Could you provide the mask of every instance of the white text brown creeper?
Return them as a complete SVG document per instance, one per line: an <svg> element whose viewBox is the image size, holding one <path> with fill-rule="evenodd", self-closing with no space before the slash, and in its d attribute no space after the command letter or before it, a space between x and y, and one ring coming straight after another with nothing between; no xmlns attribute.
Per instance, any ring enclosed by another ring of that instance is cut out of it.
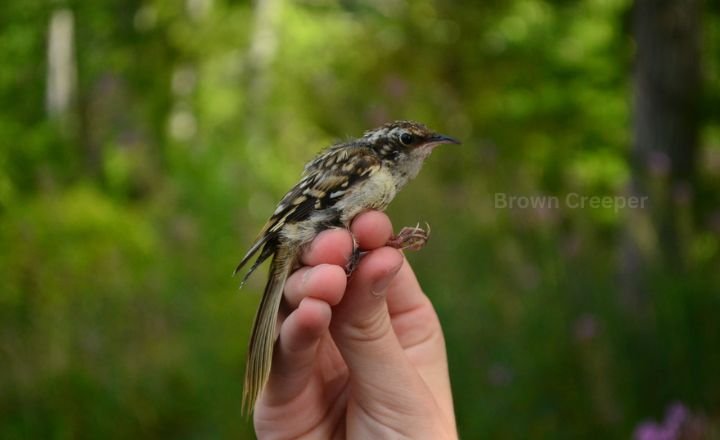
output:
<svg viewBox="0 0 720 440"><path fill-rule="evenodd" d="M254 322L246 367L243 395L243 408L249 410L253 407L269 376L276 333L277 316L286 280L292 271L297 268L299 256L303 246L310 243L321 231L335 227L348 228L353 218L363 210L384 210L403 186L418 174L424 161L438 144L460 143L450 137L433 132L420 123L409 121L396 121L366 132L361 138L331 146L306 165L300 182L285 195L249 250L237 267L236 273L259 251L259 256L244 278L243 283L263 261L272 256L268 279ZM388 246L403 249L417 250L423 246L430 232L414 226L414 228L404 228L388 242ZM348 266L348 273L352 270L360 254L357 249Z"/></svg>

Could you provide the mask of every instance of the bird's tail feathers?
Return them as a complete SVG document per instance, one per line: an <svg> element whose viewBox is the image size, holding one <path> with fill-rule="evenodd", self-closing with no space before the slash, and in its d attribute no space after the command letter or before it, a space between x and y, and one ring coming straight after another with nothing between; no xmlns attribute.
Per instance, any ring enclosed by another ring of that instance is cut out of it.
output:
<svg viewBox="0 0 720 440"><path fill-rule="evenodd" d="M244 276L240 284L241 289L250 276L257 268L261 264L269 257L275 252L275 245L268 242L263 248L258 257ZM236 269L233 275L237 273L247 261L245 258Z"/></svg>
<svg viewBox="0 0 720 440"><path fill-rule="evenodd" d="M280 247L275 254L270 267L267 284L254 321L248 352L248 358L245 373L242 403L242 413L249 414L252 410L269 377L274 345L276 337L277 316L284 289L285 283L295 263L291 250L285 247Z"/></svg>

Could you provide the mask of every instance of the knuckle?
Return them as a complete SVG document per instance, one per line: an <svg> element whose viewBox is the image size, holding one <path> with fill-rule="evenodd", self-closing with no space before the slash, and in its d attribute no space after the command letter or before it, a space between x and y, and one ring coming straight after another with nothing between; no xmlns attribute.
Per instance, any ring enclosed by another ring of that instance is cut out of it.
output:
<svg viewBox="0 0 720 440"><path fill-rule="evenodd" d="M378 341L384 338L391 330L391 325L387 314L384 310L362 317L357 317L339 325L339 330L344 338L350 342L370 343Z"/></svg>

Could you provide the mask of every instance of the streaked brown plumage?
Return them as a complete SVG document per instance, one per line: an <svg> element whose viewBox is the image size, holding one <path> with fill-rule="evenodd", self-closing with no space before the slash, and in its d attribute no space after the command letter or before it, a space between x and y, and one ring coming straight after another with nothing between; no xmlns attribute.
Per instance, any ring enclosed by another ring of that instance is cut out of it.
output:
<svg viewBox="0 0 720 440"><path fill-rule="evenodd" d="M423 163L436 145L447 143L459 143L452 138L435 133L420 123L409 121L396 121L366 132L361 138L331 146L306 165L301 180L284 197L235 271L239 271L259 251L259 255L244 278L243 283L262 262L272 256L268 279L253 326L246 369L243 396L243 411L251 410L269 377L274 343L276 338L277 315L287 277L299 264L298 260L302 247L310 242L323 230L335 227L348 228L355 215L367 209L384 210L402 187L418 173ZM416 248L425 238L419 228L408 228L389 244L397 247Z"/></svg>

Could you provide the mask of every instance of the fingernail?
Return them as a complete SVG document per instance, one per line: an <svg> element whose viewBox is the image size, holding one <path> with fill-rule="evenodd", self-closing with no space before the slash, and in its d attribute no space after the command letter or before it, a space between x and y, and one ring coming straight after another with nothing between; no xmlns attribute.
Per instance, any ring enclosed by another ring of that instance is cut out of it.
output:
<svg viewBox="0 0 720 440"><path fill-rule="evenodd" d="M403 262L401 261L398 265L390 270L386 275L382 277L373 284L371 288L371 292L373 296L377 297L381 297L385 296L385 291L390 283L398 272L402 266Z"/></svg>

